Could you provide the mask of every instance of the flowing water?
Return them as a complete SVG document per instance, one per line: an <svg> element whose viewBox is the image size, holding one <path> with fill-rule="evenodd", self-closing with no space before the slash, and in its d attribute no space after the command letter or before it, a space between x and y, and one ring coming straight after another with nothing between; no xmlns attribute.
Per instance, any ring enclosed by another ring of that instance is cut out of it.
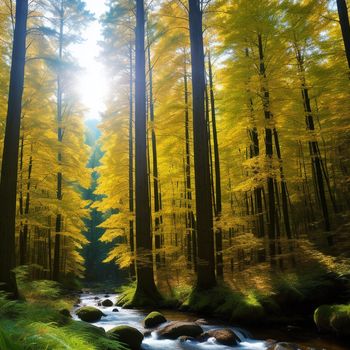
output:
<svg viewBox="0 0 350 350"><path fill-rule="evenodd" d="M145 350L228 350L236 349L245 350L266 350L269 345L267 341L254 339L247 331L240 328L229 326L226 324L217 324L210 322L210 325L201 325L204 331L211 329L226 328L231 328L240 339L239 345L232 347L221 345L216 343L214 338L210 338L205 342L201 343L192 341L181 342L177 340L157 339L156 333L152 331L151 335L145 337L142 343L142 349ZM118 312L113 312L116 306L109 307L97 306L98 302L107 299L104 294L82 294L80 297L80 303L73 312L73 319L79 320L74 311L82 306L92 306L100 308L106 316L102 318L99 322L94 323L95 326L104 328L107 331L118 325L128 325L138 329L143 333L146 331L142 326L142 322L148 311L118 308ZM307 339L295 339L285 334L272 331L264 333L260 332L256 332L263 339L273 338L282 341L290 341L303 345L302 349L343 350L350 349L350 347L334 344L332 341L322 340L313 334ZM191 314L174 311L161 311L169 321L182 321L193 322L200 317ZM109 294L108 299L115 301L117 298L117 294Z"/></svg>

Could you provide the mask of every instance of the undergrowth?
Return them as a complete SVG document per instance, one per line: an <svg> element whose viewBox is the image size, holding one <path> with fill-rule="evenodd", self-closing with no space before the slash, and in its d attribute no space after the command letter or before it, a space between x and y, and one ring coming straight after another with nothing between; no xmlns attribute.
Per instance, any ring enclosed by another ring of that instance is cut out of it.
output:
<svg viewBox="0 0 350 350"><path fill-rule="evenodd" d="M15 301L7 299L5 294L0 294L0 350L59 350L63 349L72 350L126 350L127 348L117 341L107 338L104 330L84 322L75 321L59 312L64 308L69 310L72 306L73 300L67 299L59 284L51 281L30 281L24 269L17 274L22 300Z"/></svg>

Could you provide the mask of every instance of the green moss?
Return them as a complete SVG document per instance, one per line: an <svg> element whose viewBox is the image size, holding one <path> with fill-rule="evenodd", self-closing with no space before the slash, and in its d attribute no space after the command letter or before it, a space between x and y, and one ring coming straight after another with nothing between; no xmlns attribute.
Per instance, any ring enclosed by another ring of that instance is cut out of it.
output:
<svg viewBox="0 0 350 350"><path fill-rule="evenodd" d="M350 336L350 305L335 305L334 310L330 320L330 325L332 329L336 332L341 335L348 336Z"/></svg>
<svg viewBox="0 0 350 350"><path fill-rule="evenodd" d="M314 315L314 321L320 331L329 331L332 329L330 324L330 320L332 316L334 310L334 306L328 305L322 305L315 310Z"/></svg>
<svg viewBox="0 0 350 350"><path fill-rule="evenodd" d="M121 342L127 345L133 350L139 350L144 337L143 334L136 329L132 327L125 325L121 325L114 328L107 332L107 333L112 339L116 339Z"/></svg>
<svg viewBox="0 0 350 350"><path fill-rule="evenodd" d="M145 327L146 328L152 328L157 326L167 321L163 314L162 314L159 312L154 311L154 312L149 313L145 318L143 322Z"/></svg>
<svg viewBox="0 0 350 350"><path fill-rule="evenodd" d="M315 310L314 316L314 320L317 326L320 331L331 331L343 336L350 336L350 304L348 305L323 305L319 307Z"/></svg>
<svg viewBox="0 0 350 350"><path fill-rule="evenodd" d="M78 316L82 321L91 322L96 322L100 320L104 315L102 311L94 307L90 306L84 306L76 311L76 313Z"/></svg>
<svg viewBox="0 0 350 350"><path fill-rule="evenodd" d="M206 291L193 291L192 293L186 301L186 307L192 311L211 315L213 314L219 317L233 321L237 321L248 324L252 324L260 321L265 315L264 307L260 300L261 296L251 291L245 295L231 290L230 288L224 285L222 285Z"/></svg>

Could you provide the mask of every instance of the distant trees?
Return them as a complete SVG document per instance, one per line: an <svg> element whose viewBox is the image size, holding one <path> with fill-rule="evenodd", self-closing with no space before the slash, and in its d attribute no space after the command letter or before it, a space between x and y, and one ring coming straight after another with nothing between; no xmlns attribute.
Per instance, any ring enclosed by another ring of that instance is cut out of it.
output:
<svg viewBox="0 0 350 350"><path fill-rule="evenodd" d="M148 190L149 205L154 222L152 233L153 264L158 287L165 289L184 280L192 282L197 275L197 289L214 287L217 278L223 278L230 283L230 276L266 262L276 271L292 268L299 264L306 237L319 246L325 243L336 245L338 233L333 232L339 224L339 207L348 208L338 188L348 191L342 177L347 168L346 153L341 145L347 143L345 134L346 126L341 123L337 137L331 135L350 107L340 86L349 82L344 80L344 58L340 53L340 29L328 17L337 14L323 3L311 0L305 2L251 1L200 2L196 0L185 3L169 0L157 7L147 4L148 17L152 19L151 34L147 36L145 51L148 57L145 61L147 113L149 121L145 130L149 144L147 173L143 172L144 186L153 184L153 191ZM104 131L103 146L106 150L102 165L98 191L107 195L98 206L105 211L111 204L118 212L104 222L106 240L118 242L107 260L115 260L123 267L130 266L133 256L133 239L125 233L132 225L134 217L126 201L131 204L132 154L132 134L133 92L130 88L135 65L131 51L133 7L128 1L113 1L113 6L119 9L116 22L109 19L106 52L113 46L115 64L109 60L109 68L123 88L116 89L103 124ZM326 74L334 74L334 80L326 82ZM121 154L129 154L128 162ZM159 251L163 259L159 266ZM112 185L113 175L118 181ZM304 151L310 147L309 155Z"/></svg>

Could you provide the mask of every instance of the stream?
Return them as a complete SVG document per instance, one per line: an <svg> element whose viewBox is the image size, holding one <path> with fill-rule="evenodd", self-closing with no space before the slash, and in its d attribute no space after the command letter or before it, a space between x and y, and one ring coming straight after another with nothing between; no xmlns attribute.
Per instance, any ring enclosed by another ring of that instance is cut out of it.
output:
<svg viewBox="0 0 350 350"><path fill-rule="evenodd" d="M205 342L202 343L190 341L181 342L177 340L158 339L154 331L150 336L145 336L141 346L143 350L203 350L230 350L234 349L247 350L265 350L272 345L263 340L259 340L255 339L245 330L225 324L220 324L217 320L217 324L211 322L207 325L201 325L204 331L222 328L231 328L239 338L241 342L236 346L227 346L216 343L214 338L210 338ZM118 296L117 294L108 294L108 298L103 294L80 294L80 305L75 307L72 314L75 320L80 320L74 312L79 308L83 306L93 306L101 309L106 316L97 322L93 323L95 326L104 328L107 331L119 325L128 325L138 329L143 333L147 330L142 326L142 322L148 312L143 310L127 309L115 306L109 307L98 306L98 302L107 299L111 299L114 303ZM272 331L264 333L260 331L256 333L263 339L270 339L270 338L296 343L302 345L302 349L317 350L345 350L349 348L325 339L321 339L313 334L308 336L303 333L304 339L294 339L286 334ZM172 310L167 311L161 310L168 321L181 321L192 322L196 321L199 317L191 314ZM112 312L116 307L119 312Z"/></svg>

